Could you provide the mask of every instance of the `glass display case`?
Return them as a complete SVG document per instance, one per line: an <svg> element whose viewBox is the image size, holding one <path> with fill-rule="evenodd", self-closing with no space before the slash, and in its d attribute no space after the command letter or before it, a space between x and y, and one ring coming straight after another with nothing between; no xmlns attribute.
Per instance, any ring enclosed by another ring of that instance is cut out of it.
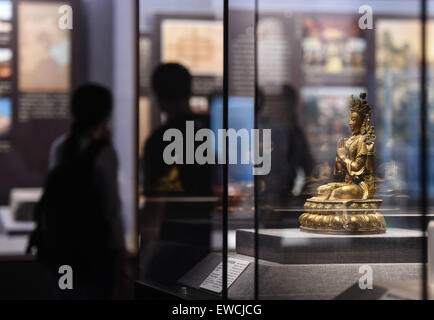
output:
<svg viewBox="0 0 434 320"><path fill-rule="evenodd" d="M327 0L295 2L271 0L233 1L180 1L168 8L152 0L140 0L139 4L140 114L139 230L140 246L138 290L144 295L159 293L189 299L423 299L431 297L426 265L428 253L426 229L431 216L434 178L429 165L434 155L432 145L433 131L431 74L434 54L432 43L431 1L346 1L342 3ZM178 77L175 69L167 79L174 93L191 80L191 91L170 99L159 93L158 66L165 63L183 65L192 77ZM182 135L181 162L174 145L171 162L164 158L167 146L176 142L175 134L163 137L172 128Z"/></svg>

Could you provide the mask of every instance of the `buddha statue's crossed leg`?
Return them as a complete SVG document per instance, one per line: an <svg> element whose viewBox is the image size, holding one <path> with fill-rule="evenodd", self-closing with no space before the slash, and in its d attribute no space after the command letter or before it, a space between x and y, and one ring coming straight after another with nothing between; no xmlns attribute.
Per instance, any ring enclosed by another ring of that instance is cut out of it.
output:
<svg viewBox="0 0 434 320"><path fill-rule="evenodd" d="M318 196L313 198L319 200L328 200L335 189L338 188L345 186L345 184L343 183L327 183L329 184L319 186L317 190L317 194Z"/></svg>
<svg viewBox="0 0 434 320"><path fill-rule="evenodd" d="M345 199L362 199L363 197L363 191L359 186L355 184L350 184L352 185L345 185L341 187L337 188L332 191L330 196L329 198L330 200Z"/></svg>

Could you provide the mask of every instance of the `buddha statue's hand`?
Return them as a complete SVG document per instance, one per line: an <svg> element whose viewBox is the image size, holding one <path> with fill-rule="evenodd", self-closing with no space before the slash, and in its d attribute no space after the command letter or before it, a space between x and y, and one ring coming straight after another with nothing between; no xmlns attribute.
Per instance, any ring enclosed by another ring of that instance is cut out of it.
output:
<svg viewBox="0 0 434 320"><path fill-rule="evenodd" d="M337 155L340 160L345 161L345 160L347 157L347 151L345 147L345 140L341 138L338 142L337 151Z"/></svg>
<svg viewBox="0 0 434 320"><path fill-rule="evenodd" d="M345 166L342 161L339 160L339 157L336 162L336 170L335 174L341 175L342 174L345 172Z"/></svg>
<svg viewBox="0 0 434 320"><path fill-rule="evenodd" d="M345 160L347 157L347 152L345 148L340 148L337 150L337 154L339 158L343 161L345 161Z"/></svg>

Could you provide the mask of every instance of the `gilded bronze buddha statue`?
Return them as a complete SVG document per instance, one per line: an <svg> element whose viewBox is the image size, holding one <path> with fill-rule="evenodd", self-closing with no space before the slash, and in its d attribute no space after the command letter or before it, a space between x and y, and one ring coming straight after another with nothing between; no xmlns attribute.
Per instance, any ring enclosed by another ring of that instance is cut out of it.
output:
<svg viewBox="0 0 434 320"><path fill-rule="evenodd" d="M300 215L301 230L310 231L330 233L385 233L385 221L382 215L375 211L380 207L382 200L374 199L375 191L375 178L374 174L375 154L375 134L374 129L370 122L372 108L366 100L366 93L361 93L359 99L350 98L350 119L349 124L352 134L349 138L338 140L336 152L336 160L334 174L341 182L328 183L317 188L317 195L307 200L305 204L306 213Z"/></svg>

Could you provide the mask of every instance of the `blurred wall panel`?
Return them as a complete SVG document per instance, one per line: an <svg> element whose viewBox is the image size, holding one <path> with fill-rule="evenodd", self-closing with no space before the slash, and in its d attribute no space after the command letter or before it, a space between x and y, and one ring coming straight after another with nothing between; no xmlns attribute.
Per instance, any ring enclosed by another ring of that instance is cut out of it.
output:
<svg viewBox="0 0 434 320"><path fill-rule="evenodd" d="M113 0L82 0L81 7L82 14L80 22L82 26L82 40L81 42L84 59L83 73L86 81L97 82L113 89L113 52L114 48L113 29Z"/></svg>
<svg viewBox="0 0 434 320"><path fill-rule="evenodd" d="M113 29L113 85L114 101L115 105L113 119L114 144L118 153L120 168L119 178L120 182L120 191L125 228L127 233L127 243L130 250L135 251L136 241L135 212L136 205L135 166L137 152L135 143L136 131L136 67L135 54L137 38L136 40L135 0L113 0L113 20L114 24Z"/></svg>

